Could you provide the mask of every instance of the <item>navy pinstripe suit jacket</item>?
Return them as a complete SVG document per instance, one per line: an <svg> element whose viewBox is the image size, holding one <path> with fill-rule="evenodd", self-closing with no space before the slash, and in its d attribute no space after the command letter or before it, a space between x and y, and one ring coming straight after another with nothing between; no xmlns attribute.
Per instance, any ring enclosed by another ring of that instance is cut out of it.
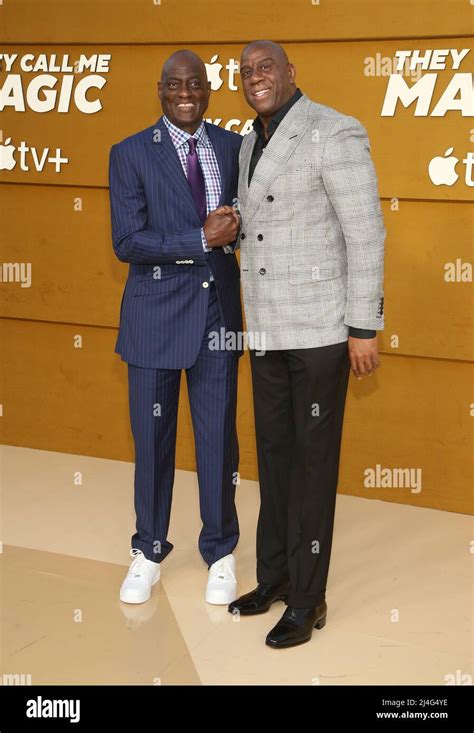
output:
<svg viewBox="0 0 474 733"><path fill-rule="evenodd" d="M114 145L110 152L109 175L113 246L118 259L131 265L121 303L119 333L115 349L126 362L146 368L186 369L194 364L200 348L206 323L209 289L202 284L209 281L209 269L213 274L226 331L235 334L243 332L240 296L240 273L235 254L226 254L220 247L207 254L202 247L201 224L189 186L162 116L156 124ZM241 136L211 124L205 123L219 166L221 178L220 205L230 204L237 195L239 150L242 140Z"/></svg>

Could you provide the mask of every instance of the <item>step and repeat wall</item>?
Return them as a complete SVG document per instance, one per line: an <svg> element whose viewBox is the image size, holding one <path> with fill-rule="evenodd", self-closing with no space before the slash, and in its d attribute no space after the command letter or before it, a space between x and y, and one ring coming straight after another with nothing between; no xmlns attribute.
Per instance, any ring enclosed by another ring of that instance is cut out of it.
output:
<svg viewBox="0 0 474 733"><path fill-rule="evenodd" d="M472 277L474 154L472 76L474 52L472 48L474 6L467 0L295 0L290 1L160 0L0 0L0 154L1 248L0 276L2 376L0 398L2 439L6 444L131 461L134 457L128 414L126 366L114 352L122 293L128 268L116 259L112 250L107 182L110 145L156 121L161 114L156 88L163 62L175 49L191 48L205 60L213 90L206 118L245 135L255 115L243 99L238 69L240 50L251 39L268 38L282 43L296 67L298 86L312 99L358 118L368 129L387 231L385 289L386 329L379 337L382 367L372 378L350 380L345 424L339 492L358 496L461 512L472 511L473 339ZM242 478L257 479L250 371L247 353L240 364L238 421ZM185 383L183 379L177 462L179 468L194 470L194 447Z"/></svg>

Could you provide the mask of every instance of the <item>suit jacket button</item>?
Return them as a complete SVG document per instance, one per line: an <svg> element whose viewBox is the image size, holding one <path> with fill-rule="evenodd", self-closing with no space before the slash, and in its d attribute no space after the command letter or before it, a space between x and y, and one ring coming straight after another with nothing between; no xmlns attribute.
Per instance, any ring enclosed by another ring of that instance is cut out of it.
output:
<svg viewBox="0 0 474 733"><path fill-rule="evenodd" d="M209 286L209 282L205 281L202 283L202 287L204 288L208 288Z"/></svg>
<svg viewBox="0 0 474 733"><path fill-rule="evenodd" d="M269 202L273 202L274 200L274 199L273 195L268 195L267 197L267 201Z"/></svg>
<svg viewBox="0 0 474 733"><path fill-rule="evenodd" d="M261 275L265 275L266 273L266 269L264 268L260 268L259 272Z"/></svg>
<svg viewBox="0 0 474 733"><path fill-rule="evenodd" d="M261 241L263 240L263 236L262 234L258 234L257 237L258 240Z"/></svg>

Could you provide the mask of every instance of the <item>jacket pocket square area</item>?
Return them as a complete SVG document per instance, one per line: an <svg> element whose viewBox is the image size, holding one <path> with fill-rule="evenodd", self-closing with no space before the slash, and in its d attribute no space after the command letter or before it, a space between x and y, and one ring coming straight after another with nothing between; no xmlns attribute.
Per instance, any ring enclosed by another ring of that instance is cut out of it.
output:
<svg viewBox="0 0 474 733"><path fill-rule="evenodd" d="M162 278L154 278L150 276L137 278L135 280L131 286L131 293L132 297L143 295L151 295L163 293L169 293L177 289L180 284L180 277L176 274Z"/></svg>
<svg viewBox="0 0 474 733"><path fill-rule="evenodd" d="M295 285L312 282L335 279L341 276L342 270L340 266L336 264L323 264L319 265L307 265L303 266L297 265L289 265L289 282Z"/></svg>

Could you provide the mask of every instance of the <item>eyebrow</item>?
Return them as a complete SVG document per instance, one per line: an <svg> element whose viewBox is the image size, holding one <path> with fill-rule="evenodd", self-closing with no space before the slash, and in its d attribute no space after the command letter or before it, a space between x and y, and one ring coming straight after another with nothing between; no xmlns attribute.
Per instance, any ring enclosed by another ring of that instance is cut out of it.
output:
<svg viewBox="0 0 474 733"><path fill-rule="evenodd" d="M185 81L200 80L201 78L200 76L196 75L188 78L184 78L184 80L182 77L170 76L166 78L165 82L174 81Z"/></svg>
<svg viewBox="0 0 474 733"><path fill-rule="evenodd" d="M270 57L266 57L262 59L257 63L262 63L266 61L272 61L273 63L273 59ZM248 64L249 63L245 63L241 68L245 68Z"/></svg>

